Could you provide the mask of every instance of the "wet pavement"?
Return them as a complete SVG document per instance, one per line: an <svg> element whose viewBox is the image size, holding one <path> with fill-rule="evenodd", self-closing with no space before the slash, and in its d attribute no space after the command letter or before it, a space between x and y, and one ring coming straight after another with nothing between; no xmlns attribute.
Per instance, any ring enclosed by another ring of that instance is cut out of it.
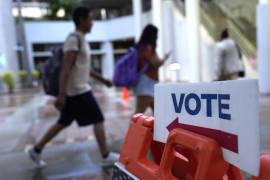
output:
<svg viewBox="0 0 270 180"><path fill-rule="evenodd" d="M111 167L101 168L100 164L101 159L92 129L92 127L79 128L74 122L71 127L66 129L57 136L48 144L43 153L43 158L48 164L45 168L40 169L35 166L24 153L24 149L30 146L40 139L47 129L51 125L56 121L59 114L54 108L53 103L53 99L46 96L40 92L35 93L6 96L0 96L1 103L0 114L2 120L0 123L0 180L5 179L15 180L48 179L52 180L77 179L94 179L98 180L105 179L109 179L111 172ZM106 119L105 124L107 140L111 150L119 153L123 139L128 127L130 118L133 111L133 97L128 101L121 99L121 91L97 86L94 90L94 94L100 104Z"/></svg>
<svg viewBox="0 0 270 180"><path fill-rule="evenodd" d="M40 179L59 180L78 180L91 179L98 180L109 179L111 174L111 167L101 168L100 164L101 160L93 132L92 127L78 128L76 122L62 132L48 144L43 153L43 158L48 164L45 168L40 169L35 166L24 153L24 149L30 146L40 139L50 125L54 124L59 115L53 105L53 99L46 96L40 91L36 91L8 96L0 96L0 180L36 180ZM121 91L111 88L106 88L102 86L95 86L93 91L104 113L106 119L105 124L106 130L106 134L110 148L114 151L119 152L124 137L128 127L131 115L134 110L134 98L130 97L129 101L123 100L121 96ZM261 152L270 152L270 96L260 96L260 116ZM147 113L152 114L149 110Z"/></svg>

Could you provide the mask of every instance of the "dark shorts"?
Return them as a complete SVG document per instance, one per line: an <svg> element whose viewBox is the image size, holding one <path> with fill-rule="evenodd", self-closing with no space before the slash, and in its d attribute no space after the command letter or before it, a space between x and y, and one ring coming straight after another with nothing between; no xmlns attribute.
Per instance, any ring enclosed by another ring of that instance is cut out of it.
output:
<svg viewBox="0 0 270 180"><path fill-rule="evenodd" d="M102 113L94 97L93 96L91 91L79 95L73 96L67 96L65 105L62 111L61 112L60 118L57 123L65 126L69 126L74 120L76 120L79 126L85 126L93 124L96 124L104 121L104 118Z"/></svg>

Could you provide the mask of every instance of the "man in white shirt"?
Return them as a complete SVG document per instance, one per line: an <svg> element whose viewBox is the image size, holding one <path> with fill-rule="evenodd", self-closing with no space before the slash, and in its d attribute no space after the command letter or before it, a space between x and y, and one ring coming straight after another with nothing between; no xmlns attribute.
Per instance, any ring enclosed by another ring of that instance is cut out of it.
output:
<svg viewBox="0 0 270 180"><path fill-rule="evenodd" d="M241 63L238 50L237 45L235 41L229 38L229 33L227 29L226 29L222 31L221 35L220 42L217 43L216 50L216 59L215 80L231 80L238 79L239 77L238 73L242 70L241 65Z"/></svg>
<svg viewBox="0 0 270 180"><path fill-rule="evenodd" d="M110 81L103 78L97 73L90 71L90 48L88 43L85 38L85 35L91 31L92 25L92 21L90 11L87 7L79 7L74 10L73 19L76 27L76 31L69 35L65 42L63 49L64 54L60 77L59 90L59 94L55 103L55 105L61 112L58 122L51 127L40 141L32 148L27 151L28 154L33 161L40 166L44 166L45 162L41 160L41 153L46 144L62 130L70 125L75 119L79 126L94 125L94 131L100 152L103 158L103 164L106 165L111 164L118 160L119 154L108 151L103 123L104 119L103 115L91 91L91 86L88 84L90 75L110 87L112 85Z"/></svg>

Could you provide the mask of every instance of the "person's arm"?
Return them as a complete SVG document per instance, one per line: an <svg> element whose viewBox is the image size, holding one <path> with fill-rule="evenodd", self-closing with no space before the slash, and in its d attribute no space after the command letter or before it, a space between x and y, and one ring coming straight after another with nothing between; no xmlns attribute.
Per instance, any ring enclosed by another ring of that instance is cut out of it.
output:
<svg viewBox="0 0 270 180"><path fill-rule="evenodd" d="M92 70L91 69L90 76L99 81L105 85L109 87L113 86L112 85L112 82L109 80L104 78L98 73Z"/></svg>
<svg viewBox="0 0 270 180"><path fill-rule="evenodd" d="M159 56L155 53L152 58L149 59L150 63L155 67L159 67L163 65L168 58L170 54L166 54L164 58L163 59L159 58Z"/></svg>
<svg viewBox="0 0 270 180"><path fill-rule="evenodd" d="M147 59L148 59L151 65L155 67L159 67L163 65L164 63L168 58L170 54L168 52L163 59L160 58L155 51L152 46L148 45L145 48L144 56L146 60Z"/></svg>
<svg viewBox="0 0 270 180"><path fill-rule="evenodd" d="M62 109L65 103L66 92L68 80L70 75L70 70L71 72L72 67L75 63L77 54L77 52L73 51L68 51L64 53L64 54L61 71L60 73L59 86L59 94L57 99L55 103L55 105L58 109Z"/></svg>

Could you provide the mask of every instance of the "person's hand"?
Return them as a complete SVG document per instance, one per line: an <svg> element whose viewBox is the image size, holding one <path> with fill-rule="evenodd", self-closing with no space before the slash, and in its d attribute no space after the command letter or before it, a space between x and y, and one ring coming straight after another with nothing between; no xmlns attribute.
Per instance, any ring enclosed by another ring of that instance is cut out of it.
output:
<svg viewBox="0 0 270 180"><path fill-rule="evenodd" d="M61 111L63 108L65 104L66 98L65 100L65 96L58 96L54 104L57 109Z"/></svg>
<svg viewBox="0 0 270 180"><path fill-rule="evenodd" d="M113 85L111 80L106 79L105 78L104 83L107 87L112 87L112 85Z"/></svg>
<svg viewBox="0 0 270 180"><path fill-rule="evenodd" d="M172 52L167 52L169 53L166 53L164 57L164 61L168 59L170 57L171 53Z"/></svg>

